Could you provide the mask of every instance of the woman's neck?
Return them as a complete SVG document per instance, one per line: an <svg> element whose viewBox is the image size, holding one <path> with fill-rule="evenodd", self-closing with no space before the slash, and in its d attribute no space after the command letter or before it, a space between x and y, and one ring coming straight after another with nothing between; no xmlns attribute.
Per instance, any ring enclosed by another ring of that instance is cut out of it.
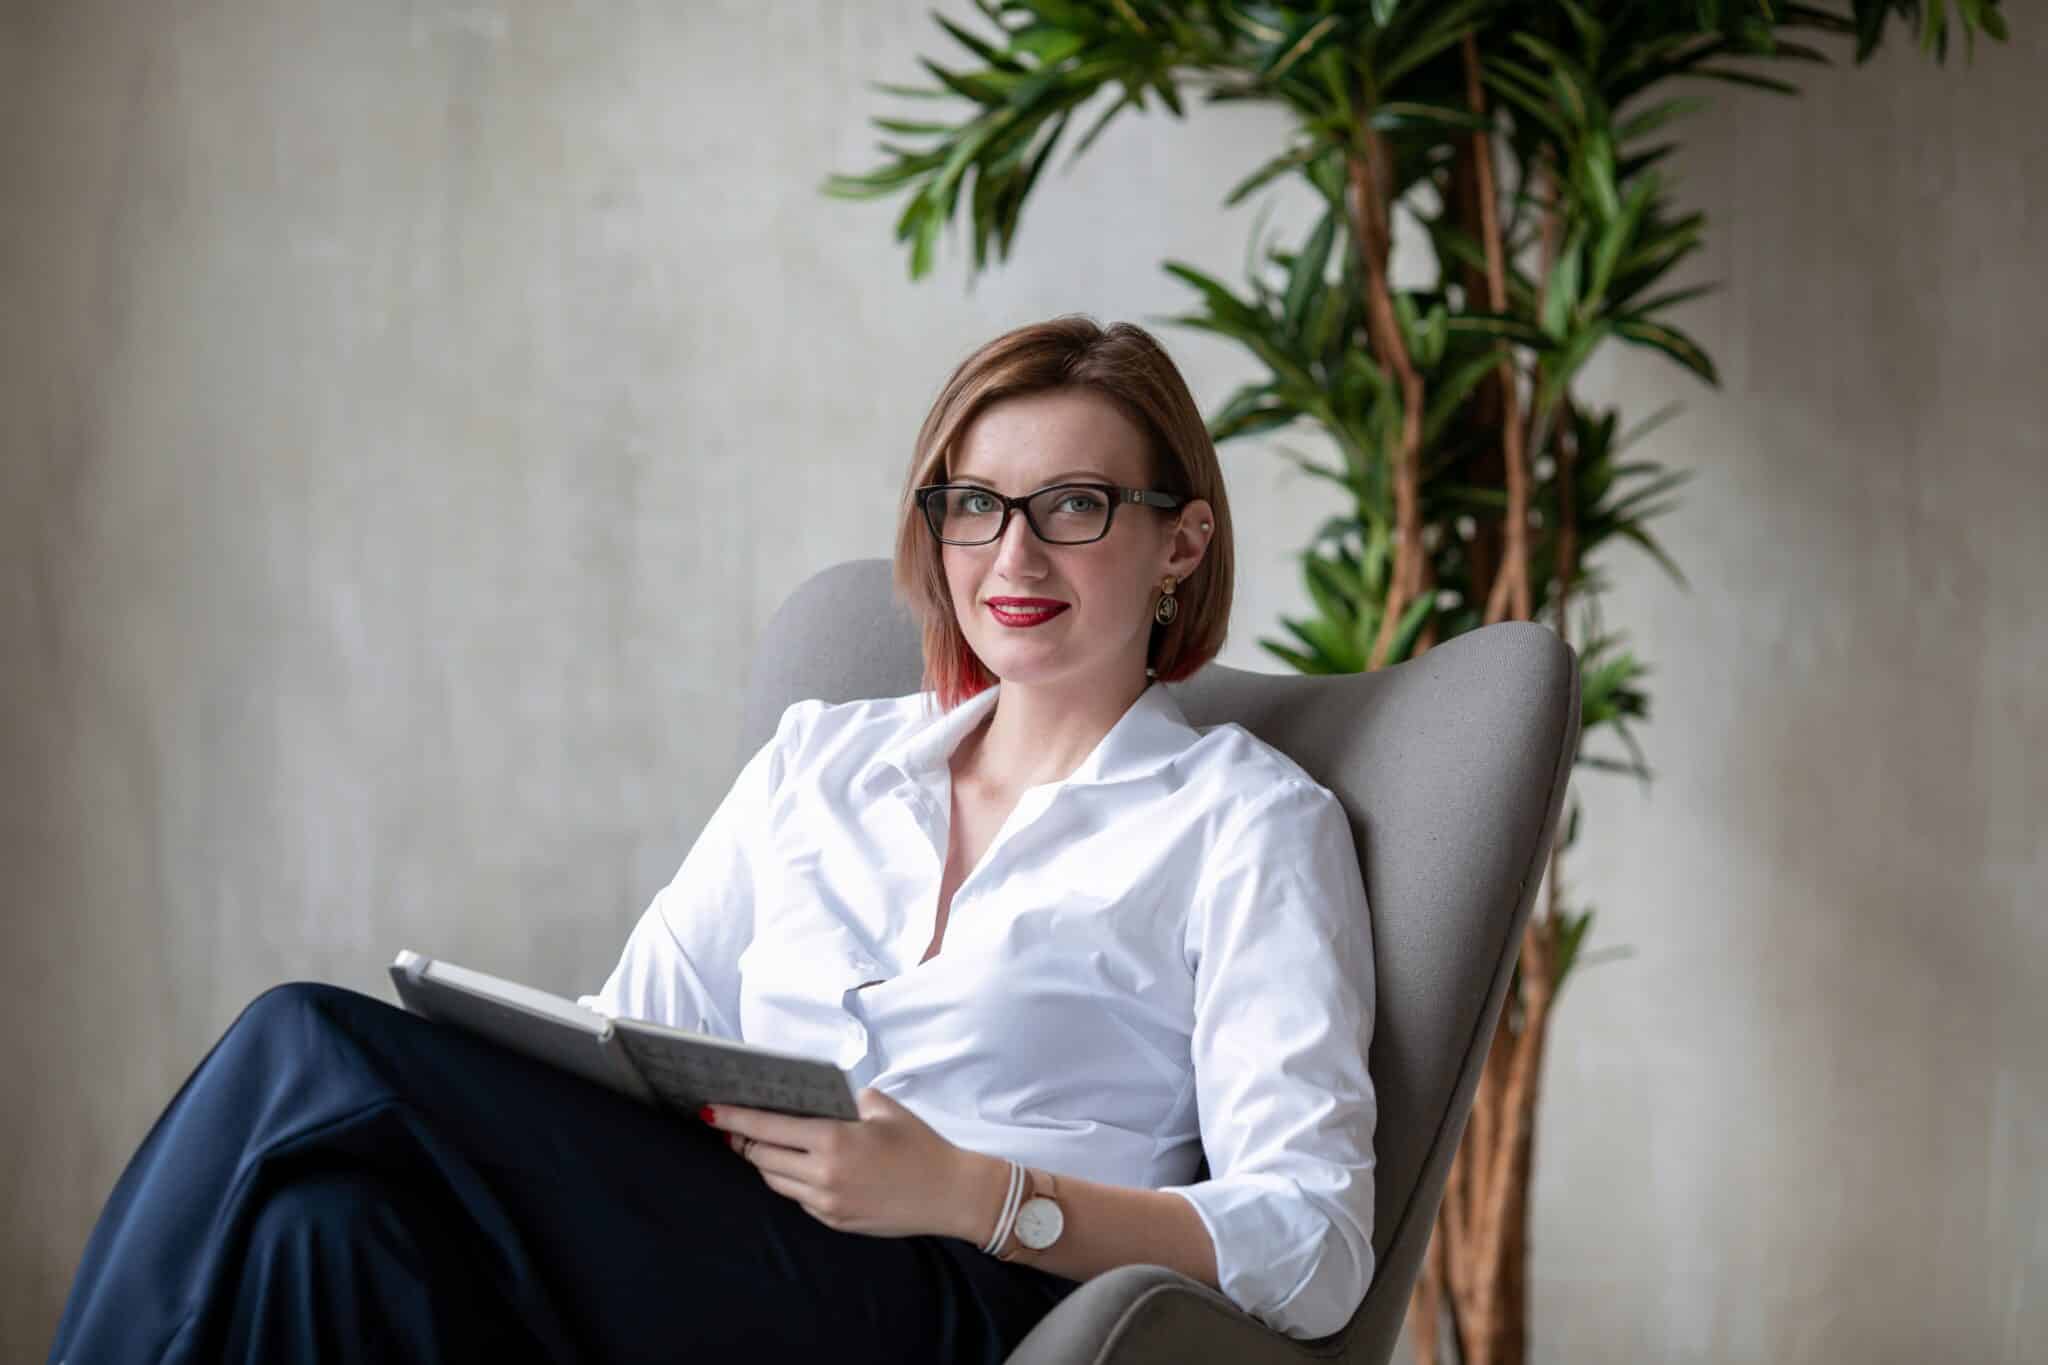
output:
<svg viewBox="0 0 2048 1365"><path fill-rule="evenodd" d="M985 791L1018 794L1030 787L1065 780L1081 765L1154 680L1141 675L1136 686L1113 691L1037 688L1004 683L989 718L963 739L953 753L953 776Z"/></svg>

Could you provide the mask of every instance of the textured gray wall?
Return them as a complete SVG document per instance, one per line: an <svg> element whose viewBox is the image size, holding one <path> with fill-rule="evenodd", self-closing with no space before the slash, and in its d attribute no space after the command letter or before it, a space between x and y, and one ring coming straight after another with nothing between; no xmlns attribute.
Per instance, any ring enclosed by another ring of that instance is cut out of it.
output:
<svg viewBox="0 0 2048 1365"><path fill-rule="evenodd" d="M1156 263L1171 255L1236 279L1252 214L1214 203L1285 131L1272 110L1126 122L1040 192L1011 265L963 290L954 246L937 280L907 284L888 205L844 206L813 192L824 174L868 165L870 80L907 80L940 42L922 4L16 3L0 17L0 279L10 324L0 336L0 845L12 886L1 965L0 1356L42 1351L92 1217L156 1114L243 1003L273 981L316 977L383 994L382 965L407 944L571 993L592 987L732 776L739 693L755 634L784 593L824 563L887 551L892 501L918 420L953 362L1000 329L1067 310L1144 321L1188 305ZM1946 76L1901 56L1823 79L1802 105L1732 97L1692 134L1685 192L1717 212L1709 274L1734 284L1687 316L1728 374L1719 394L1631 356L1593 379L1643 413L1677 393L1691 408L1644 453L1702 471L1664 535L1696 590L1622 560L1611 613L1654 663L1656 788L1586 781L1589 838L1571 876L1638 956L1588 971L1560 1012L1540 1139L1533 1275L1538 1360L2021 1360L2048 1332L2042 1193L2044 974L2043 701L2048 633L2024 597L2043 572L2047 166L2033 81L2048 50L2038 26ZM1241 529L1239 606L1226 664L1276 669L1254 642L1303 603L1291 557L1330 506L1268 450L1224 452ZM1251 372L1230 346L1158 324L1206 406Z"/></svg>
<svg viewBox="0 0 2048 1365"><path fill-rule="evenodd" d="M2048 623L2038 595L2048 556L2048 143L2041 134L2048 17L2029 5L2014 13L2014 42L1940 69L1902 48L1858 69L1822 72L1801 100L1727 95L1689 138L1681 192L1712 215L1702 277L1729 283L1682 318L1721 363L1724 388L1709 392L1637 353L1611 358L1595 387L1644 414L1676 395L1687 410L1640 451L1698 471L1660 536L1693 585L1687 593L1640 559L1621 574L1607 613L1650 660L1657 721L1644 736L1659 777L1647 798L1626 779L1581 780L1596 845L1567 884L1606 912L1595 937L1637 950L1569 985L1547 1081L1534 1214L1534 1331L1548 1360L2026 1362L2048 1346L2048 684Z"/></svg>

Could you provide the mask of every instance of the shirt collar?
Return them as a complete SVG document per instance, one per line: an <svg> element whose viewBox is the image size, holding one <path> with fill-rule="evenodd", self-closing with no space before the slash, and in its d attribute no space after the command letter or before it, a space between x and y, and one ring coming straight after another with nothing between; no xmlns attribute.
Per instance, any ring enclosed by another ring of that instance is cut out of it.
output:
<svg viewBox="0 0 2048 1365"><path fill-rule="evenodd" d="M1155 680L1127 709L1084 760L1063 782L1045 785L1061 787L1097 785L1133 780L1157 771L1201 738L1165 685ZM1001 684L996 682L947 712L931 717L922 713L889 740L863 768L858 779L863 785L889 772L914 781L934 775L946 764L955 748L995 707ZM928 709L932 693L918 693Z"/></svg>

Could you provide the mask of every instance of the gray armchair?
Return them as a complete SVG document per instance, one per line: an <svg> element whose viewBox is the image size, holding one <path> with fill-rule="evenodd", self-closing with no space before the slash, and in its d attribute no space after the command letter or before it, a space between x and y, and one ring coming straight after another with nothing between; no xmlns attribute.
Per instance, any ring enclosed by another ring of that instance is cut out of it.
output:
<svg viewBox="0 0 2048 1365"><path fill-rule="evenodd" d="M1341 799L1351 816L1373 922L1377 1008L1370 1064L1378 1101L1374 1279L1347 1327L1315 1342L1294 1340L1242 1312L1220 1294L1164 1266L1127 1265L1089 1280L1048 1314L1010 1357L1011 1365L1201 1365L1224 1362L1386 1362L1395 1346L1558 822L1580 722L1579 675L1575 653L1546 627L1503 622L1455 638L1417 659L1376 673L1323 677L1260 674L1212 664L1171 690L1194 726L1234 720L1292 758ZM893 596L888 561L868 558L831 566L800 585L771 619L755 662L741 737L741 758L769 739L785 706L811 696L833 701L910 693L921 685L919 631Z"/></svg>

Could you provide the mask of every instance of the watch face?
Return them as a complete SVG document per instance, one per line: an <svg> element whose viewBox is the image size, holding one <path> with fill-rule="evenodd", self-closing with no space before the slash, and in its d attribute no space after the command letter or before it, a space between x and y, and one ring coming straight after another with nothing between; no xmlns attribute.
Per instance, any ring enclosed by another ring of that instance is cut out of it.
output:
<svg viewBox="0 0 2048 1365"><path fill-rule="evenodd" d="M1063 1229L1063 1214L1058 1204L1048 1198L1034 1197L1023 1204L1016 1217L1017 1238L1029 1249L1041 1250L1051 1245L1058 1237Z"/></svg>

